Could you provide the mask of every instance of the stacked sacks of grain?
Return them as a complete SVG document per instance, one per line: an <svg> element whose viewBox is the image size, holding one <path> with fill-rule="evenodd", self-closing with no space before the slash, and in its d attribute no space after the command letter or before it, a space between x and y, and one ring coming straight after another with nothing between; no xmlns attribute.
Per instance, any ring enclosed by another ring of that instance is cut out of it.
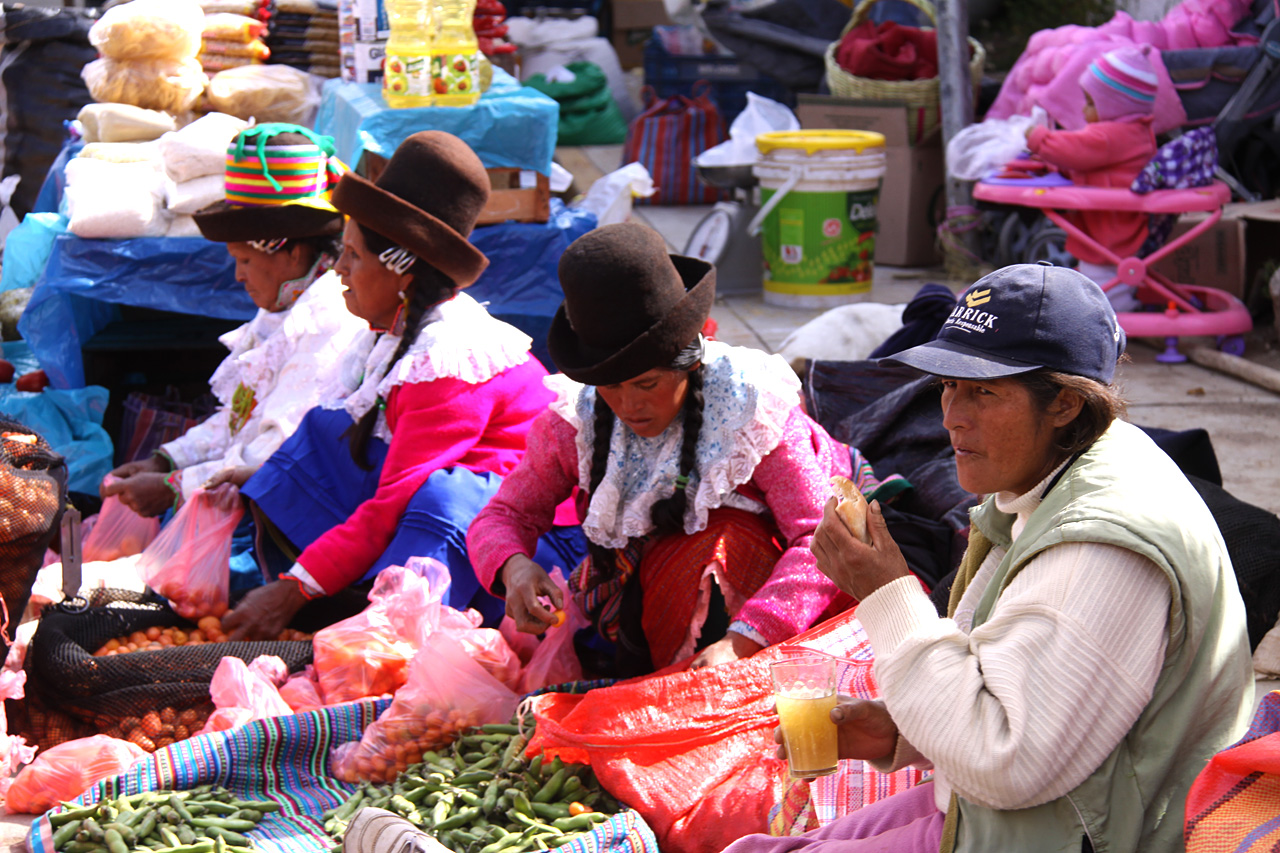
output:
<svg viewBox="0 0 1280 853"><path fill-rule="evenodd" d="M256 18L227 12L205 14L199 59L206 73L211 76L226 69L263 63L270 57L271 51L262 39L267 29L266 23Z"/></svg>
<svg viewBox="0 0 1280 853"><path fill-rule="evenodd" d="M207 78L196 57L200 49L205 12L195 0L133 0L110 9L89 29L89 41L103 55L83 67L82 76L94 101L128 104L146 109L182 113L193 108L203 93Z"/></svg>

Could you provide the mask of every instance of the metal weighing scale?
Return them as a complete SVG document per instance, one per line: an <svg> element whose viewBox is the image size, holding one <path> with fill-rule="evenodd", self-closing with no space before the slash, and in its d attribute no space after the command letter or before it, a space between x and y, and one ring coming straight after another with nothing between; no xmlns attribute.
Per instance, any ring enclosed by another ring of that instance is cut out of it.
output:
<svg viewBox="0 0 1280 853"><path fill-rule="evenodd" d="M716 294L760 293L763 285L763 270L761 240L759 236L752 237L747 234L747 225L757 213L758 207L754 202L754 188L757 184L751 164L730 166L696 166L698 177L709 185L730 191L731 200L717 203L692 231L683 253L711 263L716 267Z"/></svg>

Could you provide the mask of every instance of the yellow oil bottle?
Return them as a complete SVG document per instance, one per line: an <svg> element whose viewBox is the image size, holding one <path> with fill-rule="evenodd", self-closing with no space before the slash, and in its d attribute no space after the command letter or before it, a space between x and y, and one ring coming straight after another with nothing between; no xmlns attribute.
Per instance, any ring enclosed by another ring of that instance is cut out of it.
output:
<svg viewBox="0 0 1280 853"><path fill-rule="evenodd" d="M385 50L383 85L383 96L389 107L397 108L429 106L434 102L430 67L431 63L434 15L433 0L384 0L390 31Z"/></svg>
<svg viewBox="0 0 1280 853"><path fill-rule="evenodd" d="M431 81L433 104L439 106L465 106L476 103L482 92L480 72L481 58L472 22L477 0L434 0L435 30L430 52Z"/></svg>

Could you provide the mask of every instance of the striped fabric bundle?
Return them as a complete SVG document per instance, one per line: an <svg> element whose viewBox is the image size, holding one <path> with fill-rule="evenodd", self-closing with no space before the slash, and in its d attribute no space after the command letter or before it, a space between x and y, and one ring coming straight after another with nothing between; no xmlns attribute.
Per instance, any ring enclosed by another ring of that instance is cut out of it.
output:
<svg viewBox="0 0 1280 853"><path fill-rule="evenodd" d="M226 787L242 799L273 800L281 803L281 811L266 814L256 828L247 833L261 853L327 853L334 843L322 829L322 813L344 802L356 787L328 775L329 755L334 746L359 739L362 733L391 703L386 699L332 706L301 714L257 720L234 730L197 736L158 750L122 775L102 781L71 804L75 806L96 802L104 798L162 789L181 790L208 783ZM559 849L560 853L659 853L653 833L636 811L625 811ZM54 853L49 813L33 823L27 840L30 853Z"/></svg>
<svg viewBox="0 0 1280 853"><path fill-rule="evenodd" d="M267 145L248 156L234 143L228 149L226 161L226 199L231 204L249 206L278 205L323 195L335 184L342 173L333 160L312 145Z"/></svg>

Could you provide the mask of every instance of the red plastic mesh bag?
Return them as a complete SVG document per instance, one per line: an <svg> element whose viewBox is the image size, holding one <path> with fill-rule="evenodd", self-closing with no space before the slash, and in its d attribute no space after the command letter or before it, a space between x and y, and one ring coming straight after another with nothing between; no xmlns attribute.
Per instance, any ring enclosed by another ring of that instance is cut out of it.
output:
<svg viewBox="0 0 1280 853"><path fill-rule="evenodd" d="M173 610L183 617L194 621L208 615L221 616L227 610L229 585L229 562L232 537L244 510L235 485L225 484L209 491L199 489L178 511L170 523L142 553L136 570L149 586L168 600Z"/></svg>
<svg viewBox="0 0 1280 853"><path fill-rule="evenodd" d="M576 694L550 693L535 698L536 732L527 754L544 749L568 762L589 763L606 791L637 811L653 829L664 853L717 853L745 834L768 831L767 817L786 777L786 763L775 758L772 732L777 725L768 664L779 655L775 647L732 664L648 677Z"/></svg>
<svg viewBox="0 0 1280 853"><path fill-rule="evenodd" d="M7 794L6 807L10 813L41 814L61 802L74 799L99 780L121 773L148 753L133 743L103 735L94 736L66 742L43 752L17 775Z"/></svg>
<svg viewBox="0 0 1280 853"><path fill-rule="evenodd" d="M1263 697L1248 731L1240 742L1216 754L1192 784L1186 803L1184 835L1187 853L1267 853L1276 849L1276 819L1280 812L1280 691L1274 691Z"/></svg>

